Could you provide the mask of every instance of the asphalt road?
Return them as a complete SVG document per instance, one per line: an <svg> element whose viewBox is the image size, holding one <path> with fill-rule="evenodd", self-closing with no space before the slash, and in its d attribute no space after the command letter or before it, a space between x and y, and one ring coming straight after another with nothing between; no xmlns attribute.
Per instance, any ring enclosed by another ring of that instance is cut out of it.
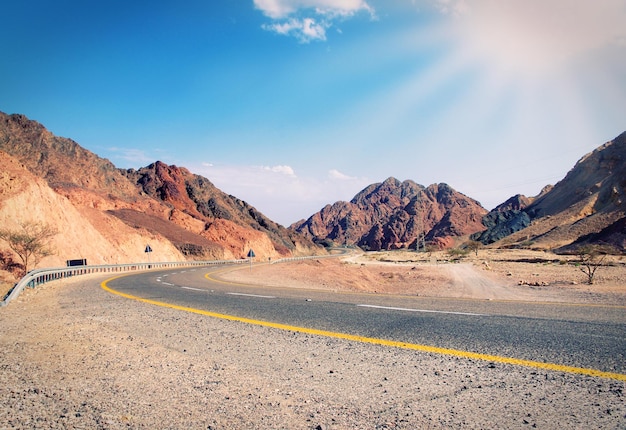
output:
<svg viewBox="0 0 626 430"><path fill-rule="evenodd" d="M259 287L217 281L214 273L225 268L210 268L155 272L126 276L109 281L107 285L114 290L139 297L181 306L257 320L362 336L499 356L626 374L626 311L623 307L452 299L328 292L328 291Z"/></svg>

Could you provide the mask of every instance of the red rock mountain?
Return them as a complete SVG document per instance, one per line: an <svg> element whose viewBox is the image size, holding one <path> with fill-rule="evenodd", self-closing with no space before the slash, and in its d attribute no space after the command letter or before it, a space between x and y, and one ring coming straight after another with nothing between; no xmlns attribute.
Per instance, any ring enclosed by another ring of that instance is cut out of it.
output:
<svg viewBox="0 0 626 430"><path fill-rule="evenodd" d="M189 170L183 167L170 166L159 161L138 170L131 169L123 171L124 175L140 188L147 195L162 202L176 210L204 223L204 230L199 235L218 243L227 224L231 224L230 229L234 231L243 228L264 234L271 240L276 256L308 253L314 250L319 251L311 242L295 232L287 229L271 220L244 201L222 192L207 179L199 175L192 174Z"/></svg>
<svg viewBox="0 0 626 430"><path fill-rule="evenodd" d="M459 238L484 229L481 219L487 212L478 202L456 191L446 184L435 184L425 187L409 180L402 182L394 178L389 178L383 182L370 185L360 192L349 202L339 202L327 206L306 220L293 224L290 228L295 230L320 243L326 243L356 245L369 250L415 248L418 236L424 235L427 242L443 247L449 247Z"/></svg>
<svg viewBox="0 0 626 430"><path fill-rule="evenodd" d="M251 247L259 258L309 254L325 251L304 237L273 222L245 202L221 192L206 178L192 174L186 169L158 162L137 171L118 169L110 162L83 148L71 139L54 136L42 125L23 116L0 113L0 151L7 166L12 166L0 180L0 223L4 227L14 227L27 220L50 223L59 231L56 258L48 258L48 264L59 264L70 258L87 258L91 264L143 261L145 243L155 244L152 258L167 261L189 258L210 259L243 258ZM20 193L39 194L39 199L22 197ZM80 231L89 241L80 241ZM7 247L0 243L0 251Z"/></svg>

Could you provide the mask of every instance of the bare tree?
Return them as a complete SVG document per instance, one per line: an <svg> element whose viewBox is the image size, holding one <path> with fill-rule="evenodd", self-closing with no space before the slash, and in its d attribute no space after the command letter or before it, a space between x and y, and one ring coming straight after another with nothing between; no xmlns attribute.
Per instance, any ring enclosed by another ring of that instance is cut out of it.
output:
<svg viewBox="0 0 626 430"><path fill-rule="evenodd" d="M606 247L595 245L587 245L577 249L579 260L576 265L587 277L587 282L590 286L594 283L596 272L602 265L607 255L611 251Z"/></svg>
<svg viewBox="0 0 626 430"><path fill-rule="evenodd" d="M482 242L471 240L466 243L466 247L469 251L473 251L475 254L475 256L478 256L478 252L483 246Z"/></svg>
<svg viewBox="0 0 626 430"><path fill-rule="evenodd" d="M19 228L15 230L4 229L0 229L0 238L6 241L11 249L17 254L23 265L23 276L27 273L30 265L36 266L41 259L52 254L50 246L50 240L57 234L57 230L45 223L35 222L25 222L20 224Z"/></svg>

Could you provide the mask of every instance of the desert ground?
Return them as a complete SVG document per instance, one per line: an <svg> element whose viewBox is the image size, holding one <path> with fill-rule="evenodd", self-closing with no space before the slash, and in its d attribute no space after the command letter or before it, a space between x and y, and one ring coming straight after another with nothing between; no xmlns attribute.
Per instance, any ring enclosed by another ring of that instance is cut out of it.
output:
<svg viewBox="0 0 626 430"><path fill-rule="evenodd" d="M211 318L124 299L98 288L102 278L92 276L54 282L26 291L0 311L1 336L0 341L0 428L82 429L337 429L542 428L551 429L626 428L626 382L359 343ZM408 252L374 253L337 258L321 258L281 264L258 264L251 270L237 270L224 275L233 280L333 290L369 291L375 294L411 294L509 300L556 301L624 306L626 302L626 267L618 256L599 269L595 285L586 285L584 275L576 266L553 254L519 251L511 253L485 250L452 263L446 254L420 255Z"/></svg>
<svg viewBox="0 0 626 430"><path fill-rule="evenodd" d="M593 285L589 285L576 256L563 256L543 251L521 250L497 250L486 249L457 258L444 251L429 253L418 253L410 251L396 251L360 253L343 258L329 258L309 259L294 263L284 264L258 265L253 271L239 270L228 273L224 277L228 280L274 286L356 291L386 294L403 294L439 297L566 302L581 303L587 302L626 305L626 258L621 256L607 256L596 272Z"/></svg>

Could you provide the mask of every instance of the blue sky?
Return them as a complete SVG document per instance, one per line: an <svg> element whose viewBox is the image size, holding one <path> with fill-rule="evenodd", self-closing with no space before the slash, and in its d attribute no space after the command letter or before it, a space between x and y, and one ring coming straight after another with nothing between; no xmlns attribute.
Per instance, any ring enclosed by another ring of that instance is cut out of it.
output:
<svg viewBox="0 0 626 430"><path fill-rule="evenodd" d="M7 113L21 113L44 124L54 134L70 138L121 168L139 168L158 160L184 167L211 180L219 188L248 202L275 221L287 226L338 200L349 200L365 186L393 176L401 180L411 179L423 185L444 182L490 209L517 193L536 195L544 185L560 181L580 157L626 130L626 0L266 0L112 1L102 2L33 0L2 5L0 35L4 43L0 60L0 110Z"/></svg>

